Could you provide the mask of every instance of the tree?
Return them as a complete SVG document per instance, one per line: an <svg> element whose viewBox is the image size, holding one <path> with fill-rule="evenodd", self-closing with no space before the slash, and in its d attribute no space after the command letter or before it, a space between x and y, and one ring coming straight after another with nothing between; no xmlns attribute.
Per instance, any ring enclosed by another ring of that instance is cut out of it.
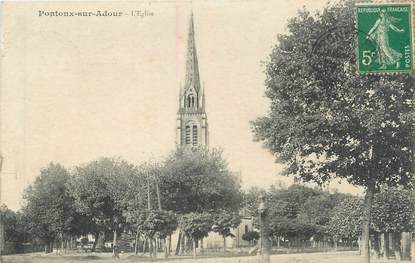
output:
<svg viewBox="0 0 415 263"><path fill-rule="evenodd" d="M16 212L12 210L7 208L7 206L3 204L0 209L0 217L2 221L4 228L4 240L9 249L12 245L14 248L14 252L17 253L22 251L22 245L28 242L34 242L30 234L28 234L26 226L28 226L24 220L24 215L19 211Z"/></svg>
<svg viewBox="0 0 415 263"><path fill-rule="evenodd" d="M45 253L51 252L53 244L58 235L62 236L66 232L70 232L73 212L73 200L68 194L66 184L70 177L68 172L64 167L59 164L50 163L48 167L41 170L40 176L36 178L35 182L25 190L24 197L26 203L22 210L27 220L28 225L27 227L29 232L43 241L45 245Z"/></svg>
<svg viewBox="0 0 415 263"><path fill-rule="evenodd" d="M208 234L211 230L213 225L212 216L211 214L205 212L201 213L188 213L182 217L182 225L183 231L187 237L189 237L193 242L193 257L196 257L196 248L198 241L208 236Z"/></svg>
<svg viewBox="0 0 415 263"><path fill-rule="evenodd" d="M96 226L95 239L97 241L99 236L99 232L103 232L108 229L113 232L113 256L118 257L117 246L118 235L124 226L125 220L122 213L124 211L125 197L127 193L126 189L128 184L128 175L138 172L134 166L121 159L109 158L100 158L100 159L75 168L75 173L68 185L70 193L75 200L75 205L78 212L92 219Z"/></svg>
<svg viewBox="0 0 415 263"><path fill-rule="evenodd" d="M139 234L146 238L150 243L150 247L154 248L152 251L150 248L150 256L155 253L155 245L154 241L155 237L157 237L164 240L176 230L178 224L177 217L174 213L170 211L158 210L145 210L141 211L137 210L131 210L125 213L127 222L131 224L135 227L134 231ZM165 243L165 253L167 248Z"/></svg>
<svg viewBox="0 0 415 263"><path fill-rule="evenodd" d="M259 232L252 230L254 231L249 231L247 232L242 235L242 239L251 243L251 242L255 241L254 242L259 239Z"/></svg>
<svg viewBox="0 0 415 263"><path fill-rule="evenodd" d="M396 259L401 259L401 232L412 232L414 229L413 217L415 213L414 206L414 201L411 190L390 187L383 189L375 195L372 210L372 225L375 232L387 234L391 232L394 251ZM383 250L389 249L387 247Z"/></svg>
<svg viewBox="0 0 415 263"><path fill-rule="evenodd" d="M176 149L164 162L162 166L161 174L158 179L161 202L166 210L172 211L178 215L179 219L179 239L176 249L176 254L180 254L183 250L184 241L183 228L183 217L188 214L202 214L205 212L214 213L219 211L238 212L242 198L240 187L240 181L238 177L229 171L226 161L223 159L221 151L214 149L184 147Z"/></svg>
<svg viewBox="0 0 415 263"><path fill-rule="evenodd" d="M230 236L234 238L234 236L231 231L233 229L239 226L241 222L241 216L237 213L221 212L215 216L214 223L214 224L212 228L214 232L216 232L222 236L223 240L223 248L225 252L226 250L226 237Z"/></svg>
<svg viewBox="0 0 415 263"><path fill-rule="evenodd" d="M356 241L361 234L361 225L363 213L363 201L361 198L353 197L347 197L342 202L335 206L331 214L327 229L329 234L336 240L343 239L347 240L350 242Z"/></svg>
<svg viewBox="0 0 415 263"><path fill-rule="evenodd" d="M161 201L164 205L165 209L173 211L180 214L195 212L214 211L224 210L229 211L238 211L242 198L240 190L240 183L239 179L229 171L226 163L222 156L221 151L215 149L195 148L189 148L179 148L168 157L164 164L162 173L159 179L160 183Z"/></svg>
<svg viewBox="0 0 415 263"><path fill-rule="evenodd" d="M342 178L355 185L363 186L366 190L364 216L362 224L365 262L369 262L369 237L370 215L373 197L381 185L407 185L413 175L412 167L414 155L413 138L415 123L414 112L414 80L410 74L390 75L361 75L357 73L356 62L356 38L358 33L354 28L355 21L353 1L344 1L325 8L323 12L312 15L305 10L300 11L298 16L288 22L288 34L278 36L279 42L274 48L266 65L266 94L271 100L271 110L268 116L257 119L253 124L253 130L258 140L262 141L275 155L277 159L287 165L286 173L291 174L304 181L312 181L323 184L334 178ZM325 40L324 36L337 36Z"/></svg>

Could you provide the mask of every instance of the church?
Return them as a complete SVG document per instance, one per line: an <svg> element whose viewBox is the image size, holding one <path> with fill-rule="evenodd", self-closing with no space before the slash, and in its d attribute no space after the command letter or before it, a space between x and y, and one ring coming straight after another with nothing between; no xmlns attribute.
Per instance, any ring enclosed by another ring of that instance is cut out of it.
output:
<svg viewBox="0 0 415 263"><path fill-rule="evenodd" d="M204 87L200 85L200 80L198 62L195 41L195 37L193 17L193 12L191 15L188 34L187 44L186 65L186 69L184 85L180 87L179 102L179 109L177 115L177 121L176 142L177 146L208 146L208 136L209 138L207 118L205 110L205 100Z"/></svg>
<svg viewBox="0 0 415 263"><path fill-rule="evenodd" d="M195 39L195 31L193 13L191 13L190 17L187 41L186 64L184 84L180 87L179 100L179 108L177 113L176 144L179 147L209 147L209 134L207 116L205 106L206 99L204 89L205 87L201 85ZM246 246L250 246L248 242L241 239L243 234L253 229L253 222L252 218L243 216L241 224L237 228L232 230L233 237L226 237L226 248L236 248ZM223 249L223 237L216 233L212 232L208 236L204 241L204 248L213 249ZM172 243L175 245L178 239L177 232L172 238Z"/></svg>

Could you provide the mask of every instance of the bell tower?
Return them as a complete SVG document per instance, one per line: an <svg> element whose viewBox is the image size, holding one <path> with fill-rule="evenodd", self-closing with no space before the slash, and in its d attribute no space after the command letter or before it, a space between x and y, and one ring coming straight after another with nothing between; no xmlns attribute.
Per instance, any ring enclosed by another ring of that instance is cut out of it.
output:
<svg viewBox="0 0 415 263"><path fill-rule="evenodd" d="M204 87L201 86L200 82L198 62L195 41L195 37L193 17L193 12L190 17L187 44L186 65L186 69L184 85L180 86L179 103L179 108L177 116L176 142L177 146L190 146L194 147L201 146L208 146L208 127L207 118L205 110L205 102Z"/></svg>

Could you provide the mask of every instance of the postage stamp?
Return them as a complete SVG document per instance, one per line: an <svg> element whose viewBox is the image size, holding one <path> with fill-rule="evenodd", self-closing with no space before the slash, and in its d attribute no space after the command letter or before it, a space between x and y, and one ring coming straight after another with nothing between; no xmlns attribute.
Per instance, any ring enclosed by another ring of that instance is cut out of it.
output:
<svg viewBox="0 0 415 263"><path fill-rule="evenodd" d="M358 67L359 73L411 73L413 70L413 32L412 3L357 3L356 10L357 42Z"/></svg>

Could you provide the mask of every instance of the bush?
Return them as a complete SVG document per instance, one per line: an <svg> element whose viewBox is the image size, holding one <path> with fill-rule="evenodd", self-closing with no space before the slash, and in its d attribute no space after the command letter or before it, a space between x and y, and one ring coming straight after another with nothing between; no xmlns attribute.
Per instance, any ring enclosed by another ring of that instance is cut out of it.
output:
<svg viewBox="0 0 415 263"><path fill-rule="evenodd" d="M253 230L254 231L249 231L243 234L242 237L243 240L250 242L254 240L258 240L259 238L259 234L258 232Z"/></svg>

